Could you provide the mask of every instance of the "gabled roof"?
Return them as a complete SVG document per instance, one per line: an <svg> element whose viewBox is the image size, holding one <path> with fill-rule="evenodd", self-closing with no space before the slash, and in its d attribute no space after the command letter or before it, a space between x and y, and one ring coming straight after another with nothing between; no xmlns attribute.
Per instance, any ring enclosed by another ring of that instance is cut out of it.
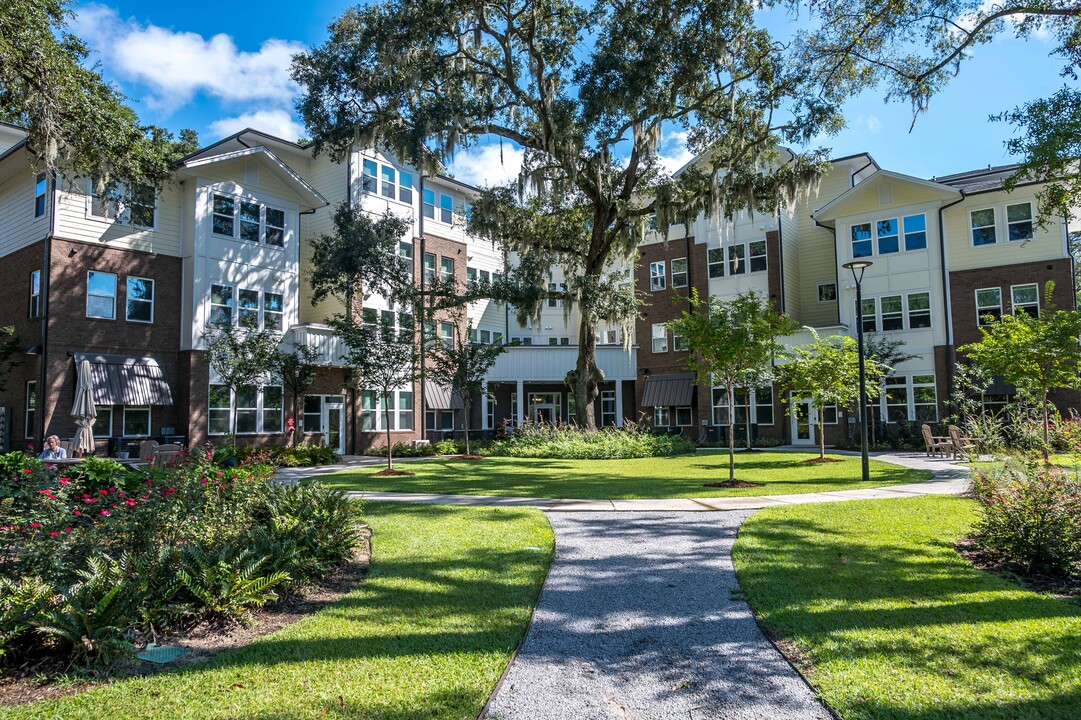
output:
<svg viewBox="0 0 1081 720"><path fill-rule="evenodd" d="M263 145L207 156L190 156L180 161L179 173L184 174L193 174L188 171L213 164L246 158L250 158L260 162L261 166L267 168L281 179L293 192L300 203L302 211L315 209L329 205L328 201L313 187L296 172Z"/></svg>
<svg viewBox="0 0 1081 720"><path fill-rule="evenodd" d="M1020 164L1010 164L1001 166L989 166L983 169L969 171L932 178L937 182L957 188L967 195L976 193L1000 190L1004 187L1004 181L1019 170ZM1034 184L1039 180L1029 180L1017 183L1021 185Z"/></svg>
<svg viewBox="0 0 1081 720"><path fill-rule="evenodd" d="M857 214L864 211L850 212L872 192L876 192L883 182L895 182L917 187L928 200L948 200L960 198L962 194L959 190L944 184L885 170L877 170L873 174L835 198L812 214L813 219L830 227L837 217L849 214Z"/></svg>

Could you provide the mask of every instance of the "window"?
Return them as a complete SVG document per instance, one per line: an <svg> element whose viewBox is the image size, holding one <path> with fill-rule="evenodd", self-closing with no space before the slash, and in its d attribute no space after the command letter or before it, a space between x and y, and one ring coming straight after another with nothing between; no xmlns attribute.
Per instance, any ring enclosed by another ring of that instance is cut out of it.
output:
<svg viewBox="0 0 1081 720"><path fill-rule="evenodd" d="M693 424L692 417L692 412L690 407L675 407L675 418L677 427L688 427Z"/></svg>
<svg viewBox="0 0 1081 720"><path fill-rule="evenodd" d="M985 319L990 316L997 320L1001 318L1002 312L1001 288L976 289L976 305L977 325L982 326L989 324Z"/></svg>
<svg viewBox="0 0 1081 720"><path fill-rule="evenodd" d="M303 431L308 433L322 432L322 415L323 397L319 395L306 395L304 399L303 410Z"/></svg>
<svg viewBox="0 0 1081 720"><path fill-rule="evenodd" d="M835 283L822 283L817 285L818 291L818 302L834 302L837 298L837 291Z"/></svg>
<svg viewBox="0 0 1081 720"><path fill-rule="evenodd" d="M757 388L753 391L754 402L753 403L755 415L754 421L759 425L774 425L773 389L771 385L768 385Z"/></svg>
<svg viewBox="0 0 1081 720"><path fill-rule="evenodd" d="M212 204L212 230L214 234L257 244L262 243L276 247L283 247L285 234L285 212L281 209L270 207L258 201L247 199L240 199L220 194L214 194Z"/></svg>
<svg viewBox="0 0 1081 720"><path fill-rule="evenodd" d="M151 279L128 276L127 281L126 306L126 320L131 322L152 323L154 318L154 298L155 282Z"/></svg>
<svg viewBox="0 0 1081 720"><path fill-rule="evenodd" d="M672 260L671 264L672 282L672 287L686 287L688 284L688 262L686 258L677 258Z"/></svg>
<svg viewBox="0 0 1081 720"><path fill-rule="evenodd" d="M827 425L836 425L839 421L839 417L837 405L829 405L821 408L823 423Z"/></svg>
<svg viewBox="0 0 1081 720"><path fill-rule="evenodd" d="M899 252L899 233L898 222L896 218L892 219L878 220L876 224L878 247L878 254L890 254Z"/></svg>
<svg viewBox="0 0 1081 720"><path fill-rule="evenodd" d="M216 194L213 196L212 211L212 231L216 234L232 237L234 234L235 220L234 222L235 202L233 198Z"/></svg>
<svg viewBox="0 0 1081 720"><path fill-rule="evenodd" d="M362 192L367 193L376 193L377 189L377 185L378 163L374 160L364 158L362 166Z"/></svg>
<svg viewBox="0 0 1081 720"><path fill-rule="evenodd" d="M447 257L441 257L440 264L440 278L444 283L454 282L454 267L455 263L453 258Z"/></svg>
<svg viewBox="0 0 1081 720"><path fill-rule="evenodd" d="M729 270L730 275L742 274L746 273L745 256L746 258L746 247L743 245L733 245L728 248Z"/></svg>
<svg viewBox="0 0 1081 720"><path fill-rule="evenodd" d="M116 319L116 301L117 279L116 274L97 271L88 271L87 278L87 290L86 313L87 318Z"/></svg>
<svg viewBox="0 0 1081 720"><path fill-rule="evenodd" d="M451 224L453 217L453 198L448 195L440 194L440 221L447 224Z"/></svg>
<svg viewBox="0 0 1081 720"><path fill-rule="evenodd" d="M665 324L661 323L652 325L652 351L656 353L668 352L668 347L667 330Z"/></svg>
<svg viewBox="0 0 1081 720"><path fill-rule="evenodd" d="M210 292L210 311L209 322L212 324L222 324L231 325L233 321L233 286L212 285Z"/></svg>
<svg viewBox="0 0 1081 720"><path fill-rule="evenodd" d="M653 423L654 427L666 427L670 426L670 411L668 407L654 407L654 414Z"/></svg>
<svg viewBox="0 0 1081 720"><path fill-rule="evenodd" d="M210 434L228 434L231 422L231 413L230 392L227 386L219 384L209 384L209 408L208 412L209 422L208 429Z"/></svg>
<svg viewBox="0 0 1081 720"><path fill-rule="evenodd" d="M884 332L902 330L904 329L902 296L898 295L896 296L884 296L879 299L881 314L881 330Z"/></svg>
<svg viewBox="0 0 1081 720"><path fill-rule="evenodd" d="M265 241L267 245L278 247L283 247L284 243L285 229L285 212L279 209L267 207L265 210L266 218L266 230Z"/></svg>
<svg viewBox="0 0 1081 720"><path fill-rule="evenodd" d="M601 427L610 427L616 425L616 402L615 391L607 390L601 392Z"/></svg>
<svg viewBox="0 0 1081 720"><path fill-rule="evenodd" d="M151 435L151 410L149 406L135 407L124 406L123 411L123 436L128 437L142 437Z"/></svg>
<svg viewBox="0 0 1081 720"><path fill-rule="evenodd" d="M909 329L927 328L931 327L931 317L929 293L912 293L907 296L907 300L909 324Z"/></svg>
<svg viewBox="0 0 1081 720"><path fill-rule="evenodd" d="M758 272L767 270L767 258L766 241L762 240L749 243L749 258L750 272Z"/></svg>
<svg viewBox="0 0 1081 720"><path fill-rule="evenodd" d="M876 303L874 299L864 299L862 302L862 310L863 332L874 332L878 329L876 313Z"/></svg>
<svg viewBox="0 0 1081 720"><path fill-rule="evenodd" d="M908 419L908 395L907 378L902 376L885 377L883 397L886 414L886 422L892 423Z"/></svg>
<svg viewBox="0 0 1081 720"><path fill-rule="evenodd" d="M281 432L283 424L283 388L279 386L265 386L261 388L262 400L260 419L260 430L265 433Z"/></svg>
<svg viewBox="0 0 1081 720"><path fill-rule="evenodd" d="M440 322L440 338L446 347L451 348L454 342L454 325L450 322Z"/></svg>
<svg viewBox="0 0 1081 720"><path fill-rule="evenodd" d="M665 263L662 260L657 262L651 262L649 266L650 270L650 291L658 291L666 289Z"/></svg>
<svg viewBox="0 0 1081 720"><path fill-rule="evenodd" d="M727 391L722 387L714 387L713 392L713 407L714 423L718 425L730 425ZM750 397L749 393L744 388L736 388L734 394L734 409L736 425L746 423Z"/></svg>
<svg viewBox="0 0 1081 720"><path fill-rule="evenodd" d="M414 430L414 418L413 391L398 391L398 430Z"/></svg>
<svg viewBox="0 0 1081 720"><path fill-rule="evenodd" d="M477 269L473 267L467 266L467 270L466 274L468 283L475 283L477 280Z"/></svg>
<svg viewBox="0 0 1081 720"><path fill-rule="evenodd" d="M414 271L413 252L413 246L412 242L406 241L399 241L399 256L403 259L406 272L412 277Z"/></svg>
<svg viewBox="0 0 1081 720"><path fill-rule="evenodd" d="M377 421L377 425L380 430L387 430L390 422L389 429L393 429L394 420L396 416L394 391L387 393L376 393L379 397L379 407Z"/></svg>
<svg viewBox="0 0 1081 720"><path fill-rule="evenodd" d="M35 219L45 216L46 206L47 189L48 185L46 173L42 172L37 174L35 181L35 192L34 215Z"/></svg>
<svg viewBox="0 0 1081 720"><path fill-rule="evenodd" d="M482 283L487 284L492 281L491 273L487 270L479 270L479 278Z"/></svg>
<svg viewBox="0 0 1081 720"><path fill-rule="evenodd" d="M90 178L90 216L114 221L121 224L153 229L155 224L156 192L152 186L140 183L132 184L116 181L107 184L104 196L96 194L96 181Z"/></svg>
<svg viewBox="0 0 1081 720"><path fill-rule="evenodd" d="M916 422L937 422L937 399L934 375L912 375L913 417Z"/></svg>
<svg viewBox="0 0 1081 720"><path fill-rule="evenodd" d="M96 438L103 438L112 436L112 419L113 413L111 407L102 407L98 406L94 424L92 427L92 431Z"/></svg>
<svg viewBox="0 0 1081 720"><path fill-rule="evenodd" d="M435 192L426 188L423 192L422 214L426 218L435 219Z"/></svg>
<svg viewBox="0 0 1081 720"><path fill-rule="evenodd" d="M256 386L249 385L237 388L236 395L236 408L235 417L237 434L251 434L256 432L258 416L258 390Z"/></svg>
<svg viewBox="0 0 1081 720"><path fill-rule="evenodd" d="M868 257L872 255L871 223L862 223L864 224L853 225L851 229L852 258Z"/></svg>
<svg viewBox="0 0 1081 720"><path fill-rule="evenodd" d="M556 337L549 337L548 341L548 345L551 346L557 346L558 344L558 338Z"/></svg>
<svg viewBox="0 0 1081 720"><path fill-rule="evenodd" d="M689 351L690 349L689 345L683 336L673 331L672 339L673 341L673 351L679 352L684 351Z"/></svg>
<svg viewBox="0 0 1081 720"><path fill-rule="evenodd" d="M381 166L381 194L385 197L395 200L397 193L397 189L395 181L396 177L396 172L394 168L386 165Z"/></svg>
<svg viewBox="0 0 1081 720"><path fill-rule="evenodd" d="M1032 207L1029 202L1006 206L1007 228L1007 234L1009 241L1018 241L1031 240L1033 236Z"/></svg>
<svg viewBox="0 0 1081 720"><path fill-rule="evenodd" d="M555 283L553 282L548 284L548 290L550 294L561 293L565 295L568 286L564 283ZM555 308L564 306L564 299L561 297L548 297L548 307Z"/></svg>
<svg viewBox="0 0 1081 720"><path fill-rule="evenodd" d="M482 400L485 404L485 410L487 421L487 428L491 429L495 429L495 415L496 405L494 397L486 396L482 396Z"/></svg>
<svg viewBox="0 0 1081 720"><path fill-rule="evenodd" d="M255 290L240 289L238 292L238 322L241 327L259 328L259 291Z"/></svg>
<svg viewBox="0 0 1081 720"><path fill-rule="evenodd" d="M41 270L36 270L30 273L29 288L29 318L36 318L41 316Z"/></svg>
<svg viewBox="0 0 1081 720"><path fill-rule="evenodd" d="M972 232L972 241L974 246L979 246L993 244L997 243L996 234L995 210L993 208L970 211L970 217Z"/></svg>
<svg viewBox="0 0 1081 720"><path fill-rule="evenodd" d="M436 255L429 253L425 253L423 260L423 279L427 282L434 282L436 271Z"/></svg>
<svg viewBox="0 0 1081 720"><path fill-rule="evenodd" d="M398 191L399 193L398 200L404 203L412 204L413 196L412 184L413 178L411 173L399 171L399 184Z"/></svg>
<svg viewBox="0 0 1081 720"><path fill-rule="evenodd" d="M240 211L239 214L239 236L241 240L258 243L260 239L260 219L261 209L259 204L248 201L241 200L239 204Z"/></svg>
<svg viewBox="0 0 1081 720"><path fill-rule="evenodd" d="M927 244L926 229L926 216L920 213L919 215L907 216L903 218L903 223L905 250L908 251L926 249Z"/></svg>
<svg viewBox="0 0 1081 720"><path fill-rule="evenodd" d="M274 293L263 293L263 328L271 330L282 331L284 316L283 295Z"/></svg>
<svg viewBox="0 0 1081 720"><path fill-rule="evenodd" d="M1036 318L1039 318L1039 299L1038 287L1036 284L1011 286L1011 294L1013 314L1016 315L1024 312Z"/></svg>
<svg viewBox="0 0 1081 720"><path fill-rule="evenodd" d="M723 248L712 248L707 251L708 278L719 278L724 276L724 265Z"/></svg>
<svg viewBox="0 0 1081 720"><path fill-rule="evenodd" d="M37 388L37 381L28 381L26 384L26 396L24 414L24 437L30 439L34 438L36 433Z"/></svg>

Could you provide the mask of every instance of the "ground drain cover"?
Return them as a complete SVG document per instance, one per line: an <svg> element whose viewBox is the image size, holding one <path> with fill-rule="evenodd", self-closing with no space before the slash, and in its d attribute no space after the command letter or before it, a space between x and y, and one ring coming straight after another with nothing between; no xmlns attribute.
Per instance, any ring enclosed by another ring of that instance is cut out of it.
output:
<svg viewBox="0 0 1081 720"><path fill-rule="evenodd" d="M153 643L149 643L143 652L138 654L137 657L142 660L159 664L165 664L173 661L189 653L190 649L179 646L159 645Z"/></svg>

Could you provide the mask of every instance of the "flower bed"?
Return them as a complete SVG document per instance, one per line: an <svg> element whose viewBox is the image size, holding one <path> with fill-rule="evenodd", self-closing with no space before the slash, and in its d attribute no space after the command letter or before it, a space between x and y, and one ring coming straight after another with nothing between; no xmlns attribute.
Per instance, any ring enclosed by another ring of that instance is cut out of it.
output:
<svg viewBox="0 0 1081 720"><path fill-rule="evenodd" d="M189 627L199 622L224 623L244 620L250 610L324 576L350 556L359 539L356 506L341 493L315 485L286 487L269 483L274 469L260 462L229 468L218 466L209 451L184 456L178 467L129 472L113 461L93 458L77 466L56 468L18 452L0 456L0 664L28 656L53 656L80 665L110 665L130 656L136 634Z"/></svg>

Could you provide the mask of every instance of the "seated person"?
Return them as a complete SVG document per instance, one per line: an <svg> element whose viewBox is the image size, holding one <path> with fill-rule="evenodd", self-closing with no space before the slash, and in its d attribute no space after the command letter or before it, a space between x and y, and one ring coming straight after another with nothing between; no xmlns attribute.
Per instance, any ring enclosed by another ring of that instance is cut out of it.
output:
<svg viewBox="0 0 1081 720"><path fill-rule="evenodd" d="M65 448L61 447L59 437L55 435L50 435L46 440L46 448L38 457L43 460L50 460L67 459L67 454Z"/></svg>

